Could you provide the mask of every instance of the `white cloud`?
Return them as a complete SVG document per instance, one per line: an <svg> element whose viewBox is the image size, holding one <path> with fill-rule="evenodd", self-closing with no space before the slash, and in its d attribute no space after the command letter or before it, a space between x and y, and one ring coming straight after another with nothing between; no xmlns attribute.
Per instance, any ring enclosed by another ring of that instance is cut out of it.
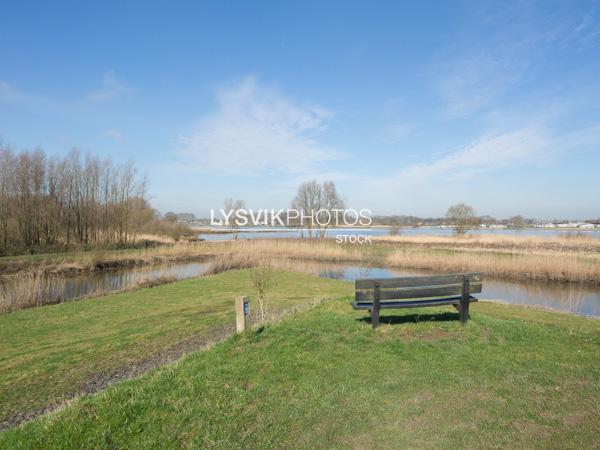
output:
<svg viewBox="0 0 600 450"><path fill-rule="evenodd" d="M487 173L513 167L547 163L559 156L572 152L591 151L600 144L600 126L595 126L559 135L549 133L545 128L534 126L500 134L484 136L462 149L457 150L429 163L412 165L399 171L392 176L371 181L370 185L376 188L395 189L419 186L434 186L436 190L446 183L472 179Z"/></svg>
<svg viewBox="0 0 600 450"><path fill-rule="evenodd" d="M105 130L104 135L109 138L116 142L118 144L122 144L124 141L124 137L121 131L120 131L116 129L109 129Z"/></svg>
<svg viewBox="0 0 600 450"><path fill-rule="evenodd" d="M478 24L475 32L480 32L479 23L487 23L486 34L479 39L473 39L469 33L457 38L445 48L441 54L436 55L433 85L444 102L446 111L452 116L466 116L496 107L505 98L536 78L542 76L542 69L550 57L555 61L557 49L566 50L592 48L600 37L600 28L593 15L567 17L559 13L552 15L546 20L539 20L539 7L533 6L530 12L522 11L509 11L494 7L493 12L483 8L483 15L476 14L471 19L472 23ZM522 92L519 98L531 93Z"/></svg>
<svg viewBox="0 0 600 450"><path fill-rule="evenodd" d="M275 186L279 186L288 189L295 189L302 183L307 181L316 180L320 182L332 181L336 183L355 181L360 178L356 176L345 172L317 172L302 174L290 177L283 182L278 183L274 183Z"/></svg>
<svg viewBox="0 0 600 450"><path fill-rule="evenodd" d="M412 133L414 125L410 123L405 123L400 123L390 124L384 127L382 134L381 139L387 142L394 143L401 141Z"/></svg>
<svg viewBox="0 0 600 450"><path fill-rule="evenodd" d="M320 106L295 100L276 91L260 85L252 78L249 78L220 90L217 94L217 107L215 111L198 119L188 132L180 137L180 153L185 159L185 165L192 164L201 170L235 173L269 170L277 170L295 173L302 173L314 170L317 165L327 161L342 158L343 154L319 142L318 136L326 129L328 121L334 116L331 112Z"/></svg>
<svg viewBox="0 0 600 450"><path fill-rule="evenodd" d="M0 100L12 100L17 98L21 96L21 95L15 87L9 83L2 80L0 80Z"/></svg>
<svg viewBox="0 0 600 450"><path fill-rule="evenodd" d="M595 45L600 38L600 26L593 15L589 14L582 18L580 22L570 28L567 28L562 35L561 48L566 48L570 46L574 46L579 49Z"/></svg>
<svg viewBox="0 0 600 450"><path fill-rule="evenodd" d="M450 154L430 164L414 165L402 171L400 175L404 179L416 181L426 177L430 180L442 177L446 179L461 179L488 171L496 170L510 166L525 164L542 160L548 149L549 141L543 130L535 129L526 129L494 136L486 136L471 144L465 148Z"/></svg>
<svg viewBox="0 0 600 450"><path fill-rule="evenodd" d="M14 87L7 82L0 80L0 94L11 93L15 91Z"/></svg>
<svg viewBox="0 0 600 450"><path fill-rule="evenodd" d="M104 74L101 87L97 90L88 93L87 99L94 102L106 102L128 93L131 89L116 77L116 76L112 70Z"/></svg>

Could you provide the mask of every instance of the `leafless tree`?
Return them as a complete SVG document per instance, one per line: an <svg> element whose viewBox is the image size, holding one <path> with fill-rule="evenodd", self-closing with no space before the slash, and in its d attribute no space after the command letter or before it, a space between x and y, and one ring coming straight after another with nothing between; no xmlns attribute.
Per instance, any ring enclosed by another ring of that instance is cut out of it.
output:
<svg viewBox="0 0 600 450"><path fill-rule="evenodd" d="M231 213L229 220L229 224L233 230L233 236L234 240L238 240L238 232L242 219L238 215L238 211L242 210L246 208L244 200L234 200L231 198L226 198L224 204L224 209L227 214Z"/></svg>
<svg viewBox="0 0 600 450"><path fill-rule="evenodd" d="M300 211L303 215L303 226L306 227L309 237L324 237L328 228L337 222L336 218L338 214L337 210L343 210L344 206L344 201L338 193L335 184L331 181L320 184L315 180L304 182L299 186L296 197L293 199L291 207Z"/></svg>
<svg viewBox="0 0 600 450"><path fill-rule="evenodd" d="M14 152L7 146L0 143L0 255L68 248L72 245L83 246L94 246L101 244L129 245L134 240L141 223L154 214L145 200L145 180L139 178L132 163L119 166L108 160L103 161L93 156L82 158L80 152L73 150L63 158L48 158L42 150Z"/></svg>
<svg viewBox="0 0 600 450"><path fill-rule="evenodd" d="M273 268L267 264L262 266L254 268L252 271L252 281L256 292L260 310L261 317L261 321L265 320L267 311L266 294L267 290L271 288L273 283L274 275Z"/></svg>

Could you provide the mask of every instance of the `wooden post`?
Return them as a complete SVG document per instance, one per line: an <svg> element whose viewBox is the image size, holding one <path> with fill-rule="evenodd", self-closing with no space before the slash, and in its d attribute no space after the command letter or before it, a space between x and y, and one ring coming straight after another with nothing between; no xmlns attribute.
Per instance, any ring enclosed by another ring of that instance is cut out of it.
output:
<svg viewBox="0 0 600 450"><path fill-rule="evenodd" d="M380 300L380 286L378 282L375 282L373 292L373 308L371 312L372 320L372 326L374 330L379 327Z"/></svg>
<svg viewBox="0 0 600 450"><path fill-rule="evenodd" d="M470 293L470 277L467 275L463 275L463 282L462 293L460 303L460 320L463 325L468 321L469 315Z"/></svg>
<svg viewBox="0 0 600 450"><path fill-rule="evenodd" d="M236 325L236 332L239 333L245 332L250 330L250 317L249 302L248 297L245 297L237 297L235 301Z"/></svg>

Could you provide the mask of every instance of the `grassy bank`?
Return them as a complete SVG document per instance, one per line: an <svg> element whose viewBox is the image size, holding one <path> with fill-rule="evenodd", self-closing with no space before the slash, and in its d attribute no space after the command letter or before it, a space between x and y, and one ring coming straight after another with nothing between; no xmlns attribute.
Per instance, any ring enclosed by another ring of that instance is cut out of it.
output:
<svg viewBox="0 0 600 450"><path fill-rule="evenodd" d="M113 386L99 395L85 396L58 412L0 434L0 448L274 448L595 448L600 430L600 369L597 358L600 347L600 321L578 317L482 302L472 307L472 321L462 327L449 309L401 310L382 315L382 328L373 332L363 313L352 312L347 300L336 300L244 337L232 338L204 352L191 355L175 365L153 371L143 377ZM290 273L290 286L306 285L309 278ZM348 294L347 283L331 283L343 295ZM223 275L232 286L243 273ZM197 280L198 288L207 281ZM313 280L318 286L325 280Z"/></svg>
<svg viewBox="0 0 600 450"><path fill-rule="evenodd" d="M50 406L58 404L76 394L97 390L117 379L141 373L146 369L177 357L183 352L195 350L230 333L234 322L233 311L233 300L236 295L253 294L250 272L227 272L218 276L183 281L153 288L81 301L26 310L0 315L0 427L15 423ZM276 312L319 298L347 293L352 288L349 284L297 274L277 273L269 297L271 311Z"/></svg>

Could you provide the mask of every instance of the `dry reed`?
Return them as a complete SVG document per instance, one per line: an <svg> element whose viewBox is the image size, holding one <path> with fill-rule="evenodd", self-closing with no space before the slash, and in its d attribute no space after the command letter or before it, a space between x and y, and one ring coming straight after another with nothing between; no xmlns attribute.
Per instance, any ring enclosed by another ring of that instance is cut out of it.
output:
<svg viewBox="0 0 600 450"><path fill-rule="evenodd" d="M56 297L53 293L60 292L64 287L64 280L55 279L49 276L42 271L28 271L6 277L0 278L0 313L33 307L40 306L47 304L46 299Z"/></svg>
<svg viewBox="0 0 600 450"><path fill-rule="evenodd" d="M596 253L600 251L600 239L590 235L580 233L549 237L497 235L484 234L457 236L437 236L429 235L407 236L385 236L372 238L374 242L443 248L462 249L488 249L510 251L518 250L529 251L556 251L563 252L568 251Z"/></svg>
<svg viewBox="0 0 600 450"><path fill-rule="evenodd" d="M394 252L386 260L386 264L393 267L436 270L441 272L460 271L482 271L491 276L512 279L529 279L553 281L567 281L600 285L600 265L597 261L586 258L561 254L530 254L520 253L504 254L457 251L448 251L444 252L419 249L405 249Z"/></svg>

